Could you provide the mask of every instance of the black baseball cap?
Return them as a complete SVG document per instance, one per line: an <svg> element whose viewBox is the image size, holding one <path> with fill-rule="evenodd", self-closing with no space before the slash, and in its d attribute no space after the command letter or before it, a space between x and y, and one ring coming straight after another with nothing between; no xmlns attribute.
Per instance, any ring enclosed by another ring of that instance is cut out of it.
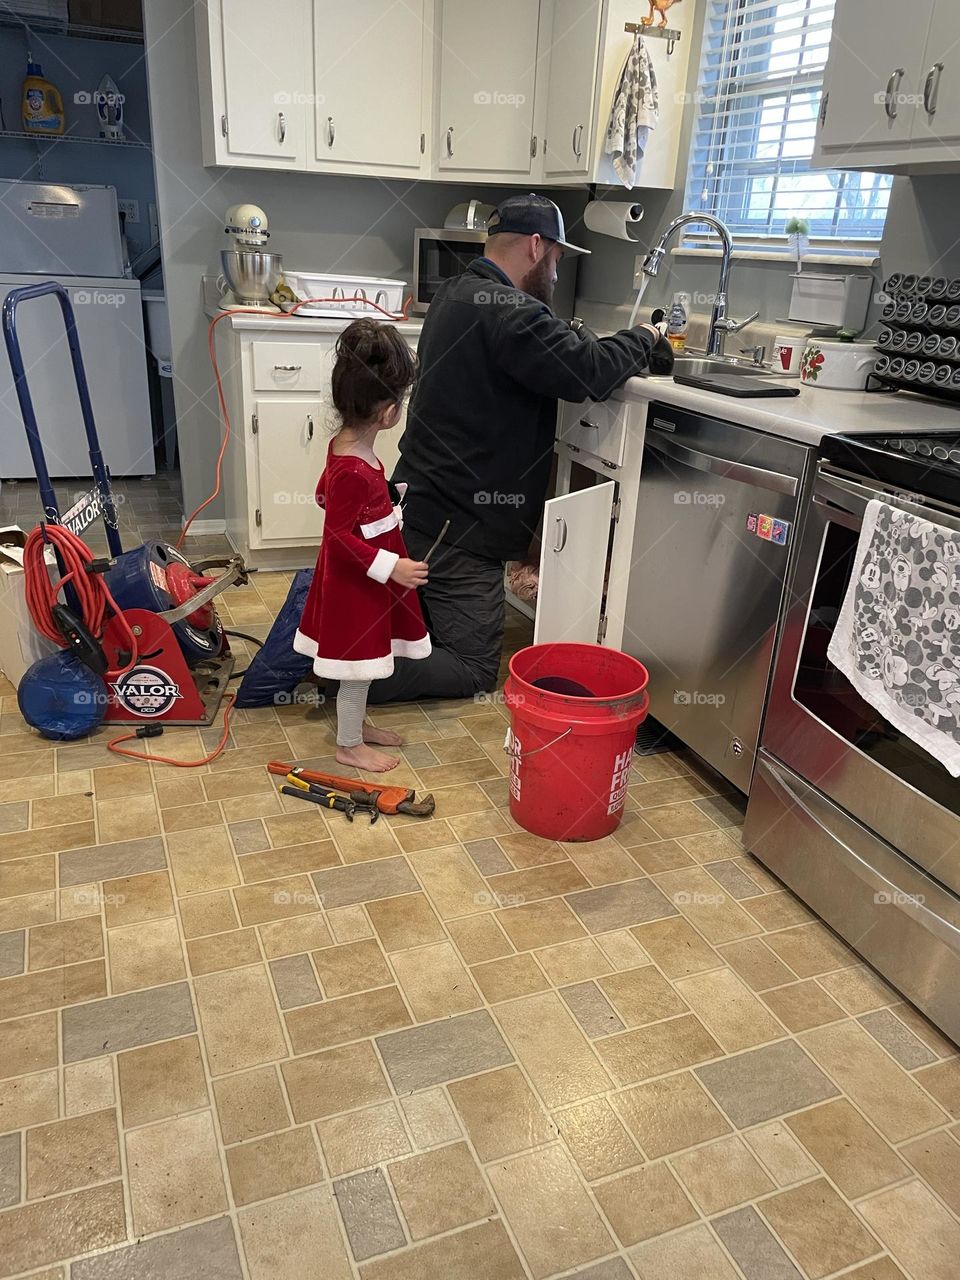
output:
<svg viewBox="0 0 960 1280"><path fill-rule="evenodd" d="M510 196L500 204L488 220L487 236L499 233L510 233L522 235L538 234L543 238L554 241L573 254L588 254L592 251L569 243L565 238L565 228L562 214L559 208L552 200L535 193Z"/></svg>

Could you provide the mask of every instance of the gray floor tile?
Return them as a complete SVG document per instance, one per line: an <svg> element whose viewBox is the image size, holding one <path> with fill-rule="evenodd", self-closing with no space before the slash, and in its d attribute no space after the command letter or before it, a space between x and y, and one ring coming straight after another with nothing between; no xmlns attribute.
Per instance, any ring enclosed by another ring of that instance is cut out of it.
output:
<svg viewBox="0 0 960 1280"><path fill-rule="evenodd" d="M319 1001L323 998L308 956L303 954L286 957L270 962L271 972L281 1008L289 1009Z"/></svg>
<svg viewBox="0 0 960 1280"><path fill-rule="evenodd" d="M196 1028L188 986L182 982L170 985L66 1008L62 1012L64 1062L70 1063L196 1032Z"/></svg>
<svg viewBox="0 0 960 1280"><path fill-rule="evenodd" d="M228 1218L221 1217L196 1226L181 1227L172 1233L143 1240L72 1264L72 1280L241 1280L242 1275L233 1228Z"/></svg>
<svg viewBox="0 0 960 1280"><path fill-rule="evenodd" d="M398 856L314 872L312 876L320 900L326 909L418 891L420 887L404 857Z"/></svg>
<svg viewBox="0 0 960 1280"><path fill-rule="evenodd" d="M60 886L88 883L162 869L167 866L162 837L147 837L108 844L76 849L59 854ZM74 768L88 767L77 763Z"/></svg>
<svg viewBox="0 0 960 1280"><path fill-rule="evenodd" d="M24 966L24 955L25 935L23 929L9 932L0 933L0 978L12 976L22 973Z"/></svg>
<svg viewBox="0 0 960 1280"><path fill-rule="evenodd" d="M19 1203L20 1193L20 1135L17 1131L0 1137L0 1208L5 1208Z"/></svg>
<svg viewBox="0 0 960 1280"><path fill-rule="evenodd" d="M598 933L627 927L678 914L677 909L651 880L645 878L570 894L565 899L591 933Z"/></svg>
<svg viewBox="0 0 960 1280"><path fill-rule="evenodd" d="M468 842L465 847L480 872L485 876L489 876L511 872L515 869L494 839L485 839Z"/></svg>
<svg viewBox="0 0 960 1280"><path fill-rule="evenodd" d="M885 1009L863 1016L858 1019L871 1035L906 1069L911 1070L938 1060L937 1056L897 1018L892 1011Z"/></svg>
<svg viewBox="0 0 960 1280"><path fill-rule="evenodd" d="M802 1280L801 1275L759 1216L753 1207L747 1207L714 1220L713 1225L721 1240L740 1267L747 1280Z"/></svg>
<svg viewBox="0 0 960 1280"><path fill-rule="evenodd" d="M590 980L561 989L560 995L588 1037L595 1038L613 1034L625 1029L625 1025L595 983Z"/></svg>
<svg viewBox="0 0 960 1280"><path fill-rule="evenodd" d="M488 1012L482 1010L377 1037L376 1042L397 1093L412 1091L513 1063L514 1059Z"/></svg>
<svg viewBox="0 0 960 1280"><path fill-rule="evenodd" d="M840 1091L795 1042L783 1041L697 1068L695 1073L726 1113L736 1127L745 1128L838 1096Z"/></svg>
<svg viewBox="0 0 960 1280"><path fill-rule="evenodd" d="M338 1180L332 1185L354 1257L358 1262L403 1246L406 1242L382 1170L376 1169Z"/></svg>

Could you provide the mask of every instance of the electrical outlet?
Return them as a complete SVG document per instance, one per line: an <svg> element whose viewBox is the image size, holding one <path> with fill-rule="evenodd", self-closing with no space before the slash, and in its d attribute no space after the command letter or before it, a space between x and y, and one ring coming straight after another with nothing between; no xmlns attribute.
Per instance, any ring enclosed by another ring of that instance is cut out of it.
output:
<svg viewBox="0 0 960 1280"><path fill-rule="evenodd" d="M120 212L126 215L126 222L129 224L135 224L140 222L140 208L138 200L122 198L118 200L118 208Z"/></svg>

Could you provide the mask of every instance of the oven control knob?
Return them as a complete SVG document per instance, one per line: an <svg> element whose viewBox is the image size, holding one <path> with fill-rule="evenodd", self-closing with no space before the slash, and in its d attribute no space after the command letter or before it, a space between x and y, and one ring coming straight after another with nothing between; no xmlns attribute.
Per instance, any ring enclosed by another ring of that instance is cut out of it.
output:
<svg viewBox="0 0 960 1280"><path fill-rule="evenodd" d="M731 741L731 750L733 755L738 758L742 756L744 752L744 746L742 741L738 738L733 738Z"/></svg>

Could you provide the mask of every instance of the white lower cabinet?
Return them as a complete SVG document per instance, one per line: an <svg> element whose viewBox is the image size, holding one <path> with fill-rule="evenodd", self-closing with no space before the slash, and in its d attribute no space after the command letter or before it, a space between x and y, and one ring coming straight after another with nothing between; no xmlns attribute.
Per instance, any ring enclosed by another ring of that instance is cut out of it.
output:
<svg viewBox="0 0 960 1280"><path fill-rule="evenodd" d="M315 502L315 487L324 465L327 433L320 427L324 419L322 402L306 401L294 397L257 399L253 423L256 435L257 522L264 540L295 540L313 543L318 542L323 526L322 512Z"/></svg>
<svg viewBox="0 0 960 1280"><path fill-rule="evenodd" d="M606 481L580 491L552 498L546 503L543 520L534 644L552 641L596 643L600 634L603 599L605 592L605 571L612 534L611 526L615 489L614 481Z"/></svg>

